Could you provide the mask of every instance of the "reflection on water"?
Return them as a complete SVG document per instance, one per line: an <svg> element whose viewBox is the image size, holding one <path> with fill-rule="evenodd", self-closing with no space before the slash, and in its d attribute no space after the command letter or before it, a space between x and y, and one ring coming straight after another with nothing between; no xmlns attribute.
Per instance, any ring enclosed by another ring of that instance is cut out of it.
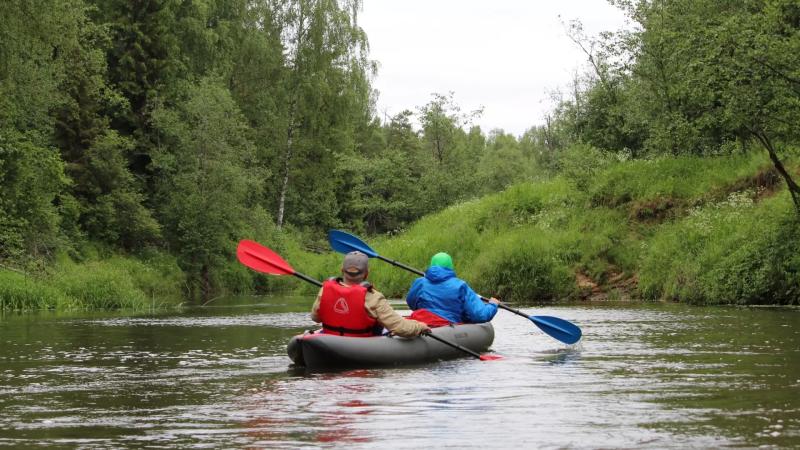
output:
<svg viewBox="0 0 800 450"><path fill-rule="evenodd" d="M575 346L565 346L543 334L531 322L501 311L495 320L496 339L492 349L505 357L498 361L480 361L470 358L420 366L310 374L291 368L284 347L291 336L311 327L305 298L257 298L234 304L217 301L212 307L129 317L119 313L61 315L52 313L4 315L0 324L0 446L47 445L90 448L161 446L296 448L315 447L390 448L449 447L623 448L748 447L798 448L800 437L800 311L787 309L690 308L678 305L583 305L576 307L523 308L530 313L562 317L582 326L585 338Z"/></svg>
<svg viewBox="0 0 800 450"><path fill-rule="evenodd" d="M253 389L244 400L242 408L253 412L253 419L246 421L247 434L254 439L254 445L272 446L278 444L285 444L288 436L294 441L347 444L372 442L372 438L356 426L360 416L369 415L374 411L369 403L358 397L367 395L374 387L373 379L383 376L383 372L372 370L353 370L344 372L315 375L310 377L273 380L259 389ZM327 389L321 393L316 387L325 385ZM330 401L331 397L342 399ZM304 394L296 394L298 389Z"/></svg>

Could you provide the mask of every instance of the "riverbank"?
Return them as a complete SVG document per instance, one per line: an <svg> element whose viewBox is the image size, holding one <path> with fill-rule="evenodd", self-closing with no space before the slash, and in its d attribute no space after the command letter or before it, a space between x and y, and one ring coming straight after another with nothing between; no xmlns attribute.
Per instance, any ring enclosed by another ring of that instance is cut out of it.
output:
<svg viewBox="0 0 800 450"><path fill-rule="evenodd" d="M562 168L561 175L543 181L520 183L502 192L462 203L428 216L391 236L369 237L368 243L382 255L424 270L432 253L445 250L453 255L458 274L480 292L516 302L552 302L562 300L664 300L703 304L798 304L800 297L800 224L785 186L764 154L734 156L665 158L652 160L621 161L599 156L583 158L580 166ZM35 274L0 268L0 294L3 309L153 308L180 304L188 293L186 277L172 256L159 252L135 256L88 252L79 263L63 255ZM320 280L337 274L341 256L325 250L320 237L309 252L298 233L286 232L276 250L297 270ZM289 277L263 277L237 264L232 247L228 268L215 284L234 293L291 291L312 296L316 288ZM370 279L387 296L402 298L415 275L378 261L372 261ZM792 173L799 174L797 157L788 164Z"/></svg>
<svg viewBox="0 0 800 450"><path fill-rule="evenodd" d="M30 273L9 268L0 268L0 310L38 310L45 309L64 310L87 309L125 309L136 310L157 309L177 306L182 302L184 277L173 258L163 254L155 254L148 257L138 257L115 255L103 257L96 255L78 263L65 255L58 256L51 266Z"/></svg>

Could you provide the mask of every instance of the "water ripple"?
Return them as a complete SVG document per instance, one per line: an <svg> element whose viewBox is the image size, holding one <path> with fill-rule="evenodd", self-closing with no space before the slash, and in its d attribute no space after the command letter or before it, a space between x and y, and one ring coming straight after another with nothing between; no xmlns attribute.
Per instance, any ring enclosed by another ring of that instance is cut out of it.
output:
<svg viewBox="0 0 800 450"><path fill-rule="evenodd" d="M683 448L754 447L795 448L800 446L800 334L800 312L792 311L690 308L670 305L603 305L565 308L521 308L528 313L562 317L581 325L585 338L577 345L565 346L543 334L534 324L512 314L500 313L495 320L496 338L493 349L505 358L495 361L457 360L421 366L308 374L291 369L284 350L288 337L312 325L306 312L251 313L220 308L196 311L186 315L48 319L32 325L29 321L4 322L0 361L0 446L44 445L87 448L147 447L375 448L417 448L423 446L466 448Z"/></svg>

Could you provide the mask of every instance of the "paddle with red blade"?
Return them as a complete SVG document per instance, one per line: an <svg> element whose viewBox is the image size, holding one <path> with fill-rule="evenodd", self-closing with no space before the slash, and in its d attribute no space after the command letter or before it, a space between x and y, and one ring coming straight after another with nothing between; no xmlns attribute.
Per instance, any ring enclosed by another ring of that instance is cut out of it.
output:
<svg viewBox="0 0 800 450"><path fill-rule="evenodd" d="M270 249L256 242L249 240L241 240L237 248L237 258L244 265L259 272L274 275L291 275L318 286L322 286L321 282L306 275L295 271L288 262L287 262L276 253ZM423 334L447 345L462 351L483 361L501 359L502 357L498 355L482 355L467 348L437 336L428 331Z"/></svg>
<svg viewBox="0 0 800 450"><path fill-rule="evenodd" d="M321 287L322 283L301 273L295 271L291 266L276 253L270 249L256 242L249 240L241 240L237 248L237 257L242 264L261 273L276 275L291 275Z"/></svg>
<svg viewBox="0 0 800 450"><path fill-rule="evenodd" d="M530 320L544 332L555 339L567 344L573 344L580 340L583 334L579 327L566 320L550 316L530 316L520 311L501 303L497 307L506 310ZM342 253L348 253L352 251L359 251L370 257L377 258L423 277L424 272L390 259L381 256L365 243L357 237L340 230L330 230L328 236L331 247L336 251ZM480 296L483 301L489 301L484 297Z"/></svg>

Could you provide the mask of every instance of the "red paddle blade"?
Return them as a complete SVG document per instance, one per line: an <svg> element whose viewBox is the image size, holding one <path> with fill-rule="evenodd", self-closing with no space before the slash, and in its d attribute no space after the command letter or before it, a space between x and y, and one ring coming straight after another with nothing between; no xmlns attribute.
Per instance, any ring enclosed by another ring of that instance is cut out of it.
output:
<svg viewBox="0 0 800 450"><path fill-rule="evenodd" d="M501 355L493 354L484 354L480 356L480 360L484 361L488 361L499 360L504 359Z"/></svg>
<svg viewBox="0 0 800 450"><path fill-rule="evenodd" d="M293 275L295 272L293 268L277 254L268 248L261 245L256 242L248 240L243 240L239 242L237 249L237 259L244 265L259 272L276 275Z"/></svg>

